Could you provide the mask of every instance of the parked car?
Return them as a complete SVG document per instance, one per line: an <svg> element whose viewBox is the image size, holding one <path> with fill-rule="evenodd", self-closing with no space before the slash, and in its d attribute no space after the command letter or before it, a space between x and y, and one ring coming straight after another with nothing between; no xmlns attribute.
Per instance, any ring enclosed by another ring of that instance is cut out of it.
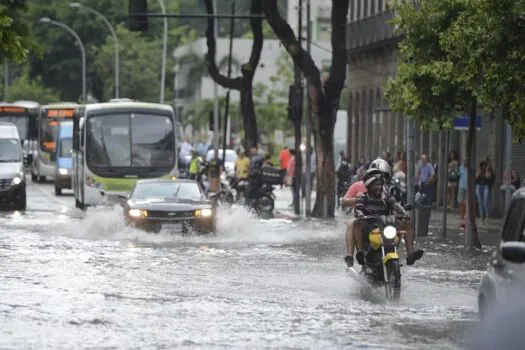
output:
<svg viewBox="0 0 525 350"><path fill-rule="evenodd" d="M525 187L514 192L509 208L505 216L501 231L501 242L498 248L493 255L487 271L482 279L478 298L479 312L482 318L489 313L493 309L504 304L507 300L514 300L516 292L521 294L525 287L525 234L524 230L525 222Z"/></svg>

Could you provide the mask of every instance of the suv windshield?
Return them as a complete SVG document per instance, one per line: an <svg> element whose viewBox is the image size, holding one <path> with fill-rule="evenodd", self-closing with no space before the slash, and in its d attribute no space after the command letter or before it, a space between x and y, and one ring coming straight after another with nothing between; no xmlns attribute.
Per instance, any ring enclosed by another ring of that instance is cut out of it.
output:
<svg viewBox="0 0 525 350"><path fill-rule="evenodd" d="M10 122L12 123L16 126L21 140L26 140L30 137L28 137L29 122L29 117L25 115L12 116L8 116L2 115L4 116L0 116L0 122Z"/></svg>
<svg viewBox="0 0 525 350"><path fill-rule="evenodd" d="M99 115L88 117L86 125L86 152L88 165L92 167L109 169L118 168L168 168L174 165L175 149L174 127L171 118L164 115L140 113L120 113L114 114Z"/></svg>
<svg viewBox="0 0 525 350"><path fill-rule="evenodd" d="M22 157L21 148L19 140L15 139L0 139L0 162L4 163L9 162L22 162Z"/></svg>

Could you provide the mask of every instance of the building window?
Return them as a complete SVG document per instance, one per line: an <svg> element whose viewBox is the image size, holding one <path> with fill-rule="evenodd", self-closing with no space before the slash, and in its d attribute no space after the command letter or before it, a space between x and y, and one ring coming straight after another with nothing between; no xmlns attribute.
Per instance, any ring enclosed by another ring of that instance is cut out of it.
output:
<svg viewBox="0 0 525 350"><path fill-rule="evenodd" d="M366 0L362 0L364 1L363 8L364 6L363 13L364 11L363 17L367 18L369 14L368 11L369 7L368 9L369 4L367 3L370 1Z"/></svg>
<svg viewBox="0 0 525 350"><path fill-rule="evenodd" d="M377 10L378 8L378 13L380 13L384 11L383 4L383 0L376 0L378 1Z"/></svg>
<svg viewBox="0 0 525 350"><path fill-rule="evenodd" d="M362 18L361 9L362 2L361 0L357 0L356 16L356 20L358 20Z"/></svg>
<svg viewBox="0 0 525 350"><path fill-rule="evenodd" d="M376 13L376 1L378 0L371 0L370 9L370 15L375 15Z"/></svg>

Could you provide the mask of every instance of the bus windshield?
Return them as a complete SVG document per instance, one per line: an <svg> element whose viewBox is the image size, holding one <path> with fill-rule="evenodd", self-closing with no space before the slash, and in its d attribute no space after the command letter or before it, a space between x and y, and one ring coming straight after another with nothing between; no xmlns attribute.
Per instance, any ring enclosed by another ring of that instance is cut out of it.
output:
<svg viewBox="0 0 525 350"><path fill-rule="evenodd" d="M0 163L13 162L22 162L22 157L20 142L16 139L0 139Z"/></svg>
<svg viewBox="0 0 525 350"><path fill-rule="evenodd" d="M1 115L0 118L0 122L8 122L12 123L17 127L20 139L23 140L27 140L29 137L28 133L29 127L29 116L25 115L15 115L11 116L5 115Z"/></svg>
<svg viewBox="0 0 525 350"><path fill-rule="evenodd" d="M165 115L140 113L120 113L102 115L88 116L86 124L86 153L88 167L103 168L110 170L116 168L167 168L174 165L175 157L175 143L174 126L171 118Z"/></svg>
<svg viewBox="0 0 525 350"><path fill-rule="evenodd" d="M73 143L72 138L64 138L60 140L60 148L59 157L62 158L71 158L72 156L72 145Z"/></svg>
<svg viewBox="0 0 525 350"><path fill-rule="evenodd" d="M40 142L42 149L46 152L54 152L56 148L56 143L57 133L59 125L58 121L52 119L50 120L43 120L41 124Z"/></svg>

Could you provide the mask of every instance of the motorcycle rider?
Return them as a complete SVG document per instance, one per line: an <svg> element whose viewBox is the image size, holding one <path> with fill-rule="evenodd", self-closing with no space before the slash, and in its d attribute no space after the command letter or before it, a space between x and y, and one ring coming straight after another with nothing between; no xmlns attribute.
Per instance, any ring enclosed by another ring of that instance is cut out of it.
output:
<svg viewBox="0 0 525 350"><path fill-rule="evenodd" d="M343 156L336 172L337 178L337 194L338 198L341 198L347 190L351 181L352 173L349 162L347 158ZM338 200L337 204L338 208L340 204Z"/></svg>
<svg viewBox="0 0 525 350"><path fill-rule="evenodd" d="M359 197L355 206L356 218L361 222L360 218L367 215L388 216L395 212L410 224L410 219L407 213L401 205L396 201L394 197L384 191L385 178L380 174L369 168L369 175L364 182L367 189L367 193ZM406 231L405 238L405 243L407 255L407 265L412 265L423 256L424 252L422 249L416 250L413 249L413 238L410 233L411 231L407 230L407 224L402 225L397 225L397 228ZM364 265L365 261L365 255L363 251L363 242L368 242L368 235L370 231L369 225L365 222L360 225L361 229L360 233L362 240L358 244L358 253L356 257L360 265Z"/></svg>
<svg viewBox="0 0 525 350"><path fill-rule="evenodd" d="M352 184L341 201L341 205L343 209L349 207L353 208L354 207L359 196L367 192L367 188L364 184L364 175L369 176L374 173L382 174L386 178L390 178L391 169L387 162L382 159L378 158L370 164L369 169L364 173L362 178L358 181ZM345 239L347 248L347 256L345 257L345 261L349 267L353 267L353 256L356 243L357 240L358 246L362 246L361 239L361 221L353 218L348 221Z"/></svg>
<svg viewBox="0 0 525 350"><path fill-rule="evenodd" d="M195 150L191 150L191 155L192 157L189 166L189 178L193 180L198 180L198 179L200 172L201 164L200 159Z"/></svg>

